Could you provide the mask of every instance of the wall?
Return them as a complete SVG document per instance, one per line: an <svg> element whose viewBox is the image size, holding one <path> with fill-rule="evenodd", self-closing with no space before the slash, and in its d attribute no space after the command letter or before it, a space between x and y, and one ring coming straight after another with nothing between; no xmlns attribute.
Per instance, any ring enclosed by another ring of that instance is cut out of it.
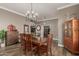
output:
<svg viewBox="0 0 79 59"><path fill-rule="evenodd" d="M63 32L64 34L63 29L64 31L63 26L64 22L70 20L70 18L75 17L79 18L79 5L75 5L77 6L71 6L73 7L66 8L62 10L57 11L59 12L58 15L58 44L59 46L63 46L63 37L64 39Z"/></svg>
<svg viewBox="0 0 79 59"><path fill-rule="evenodd" d="M7 31L7 27L10 23L11 24L15 25L18 30L18 31L22 33L23 31L23 25L26 24L32 25L32 23L30 22L24 21L26 20L25 17L20 16L13 13L11 13L7 11L0 9L0 31L2 29L6 29Z"/></svg>
<svg viewBox="0 0 79 59"><path fill-rule="evenodd" d="M38 24L40 24L42 28L41 27L41 31L42 29L41 34L43 38L43 34L44 28L42 27L46 26L50 26L50 33L53 34L53 38L56 39L58 39L58 20L56 19L52 20L50 20L41 22Z"/></svg>

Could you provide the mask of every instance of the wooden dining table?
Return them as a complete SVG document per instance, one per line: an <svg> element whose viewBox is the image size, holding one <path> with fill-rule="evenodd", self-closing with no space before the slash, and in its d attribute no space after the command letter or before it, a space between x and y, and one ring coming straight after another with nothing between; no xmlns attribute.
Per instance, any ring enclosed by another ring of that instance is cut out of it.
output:
<svg viewBox="0 0 79 59"><path fill-rule="evenodd" d="M30 39L31 39L32 46L35 47L35 53L39 55L40 55L40 48L42 45L46 45L46 40L47 42L46 38L41 38L36 36L32 36L29 34L20 34L21 44L22 48L23 47L25 53L26 51L26 47L27 43L25 42L27 42L27 38ZM28 38L31 36L33 38Z"/></svg>
<svg viewBox="0 0 79 59"><path fill-rule="evenodd" d="M35 37L33 37L32 41L32 45L35 46L37 46L37 54L40 55L40 51L39 50L42 45L47 45L46 40L45 38L41 38L39 39Z"/></svg>
<svg viewBox="0 0 79 59"><path fill-rule="evenodd" d="M27 40L29 40L30 40L31 44L32 47L30 48L31 50L33 46L34 50L32 50L36 52L33 52L39 55L41 55L43 51L44 52L46 53L48 50L48 48L52 46L50 45L49 47L49 43L48 42L52 43L52 41L50 42L51 41L47 38L42 38L35 36L30 35L32 34L20 34L21 44L22 48L23 46L24 52L26 52L26 48L27 42L26 44ZM30 46L29 45L29 47L30 47ZM27 38L28 38L28 39L27 39Z"/></svg>

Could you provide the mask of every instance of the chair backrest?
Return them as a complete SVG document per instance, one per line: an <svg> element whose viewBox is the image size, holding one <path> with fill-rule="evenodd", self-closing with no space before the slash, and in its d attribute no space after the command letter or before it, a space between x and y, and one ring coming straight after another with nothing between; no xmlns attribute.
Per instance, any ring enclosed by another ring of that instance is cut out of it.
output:
<svg viewBox="0 0 79 59"><path fill-rule="evenodd" d="M22 33L20 35L21 44L21 48L23 49L24 52L26 49L26 44L25 39L25 35L26 34Z"/></svg>
<svg viewBox="0 0 79 59"><path fill-rule="evenodd" d="M27 34L21 33L20 35L20 39L21 41L25 40L25 35Z"/></svg>
<svg viewBox="0 0 79 59"><path fill-rule="evenodd" d="M32 39L32 35L30 34L26 34L25 37L26 42L27 41L31 41Z"/></svg>
<svg viewBox="0 0 79 59"><path fill-rule="evenodd" d="M25 35L26 47L28 49L32 49L32 35L31 34L27 34Z"/></svg>

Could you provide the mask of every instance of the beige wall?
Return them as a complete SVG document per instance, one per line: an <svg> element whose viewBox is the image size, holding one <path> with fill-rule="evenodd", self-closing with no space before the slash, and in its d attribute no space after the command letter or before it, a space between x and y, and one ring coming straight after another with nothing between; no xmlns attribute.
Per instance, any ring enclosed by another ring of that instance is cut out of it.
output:
<svg viewBox="0 0 79 59"><path fill-rule="evenodd" d="M58 39L58 19L50 19L52 20L45 21L38 23L40 24L42 28L40 29L42 30L41 33L42 37L43 35L44 31L43 33L44 28L42 27L46 26L50 26L50 33L53 34L53 39L56 39L54 40Z"/></svg>
<svg viewBox="0 0 79 59"><path fill-rule="evenodd" d="M23 32L23 26L24 24L28 24L31 25L33 23L25 21L25 17L20 16L13 13L11 13L7 11L0 9L0 30L3 29L7 29L7 27L10 23L11 24L15 25L19 32Z"/></svg>

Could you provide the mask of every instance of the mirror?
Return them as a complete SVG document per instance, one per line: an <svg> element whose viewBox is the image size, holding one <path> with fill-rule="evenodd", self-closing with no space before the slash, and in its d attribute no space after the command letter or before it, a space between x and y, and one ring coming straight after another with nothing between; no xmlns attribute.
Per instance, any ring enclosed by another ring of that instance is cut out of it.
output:
<svg viewBox="0 0 79 59"><path fill-rule="evenodd" d="M39 31L41 30L41 26L39 25L38 24L36 28L38 32Z"/></svg>
<svg viewBox="0 0 79 59"><path fill-rule="evenodd" d="M29 25L24 24L24 33L29 34Z"/></svg>

